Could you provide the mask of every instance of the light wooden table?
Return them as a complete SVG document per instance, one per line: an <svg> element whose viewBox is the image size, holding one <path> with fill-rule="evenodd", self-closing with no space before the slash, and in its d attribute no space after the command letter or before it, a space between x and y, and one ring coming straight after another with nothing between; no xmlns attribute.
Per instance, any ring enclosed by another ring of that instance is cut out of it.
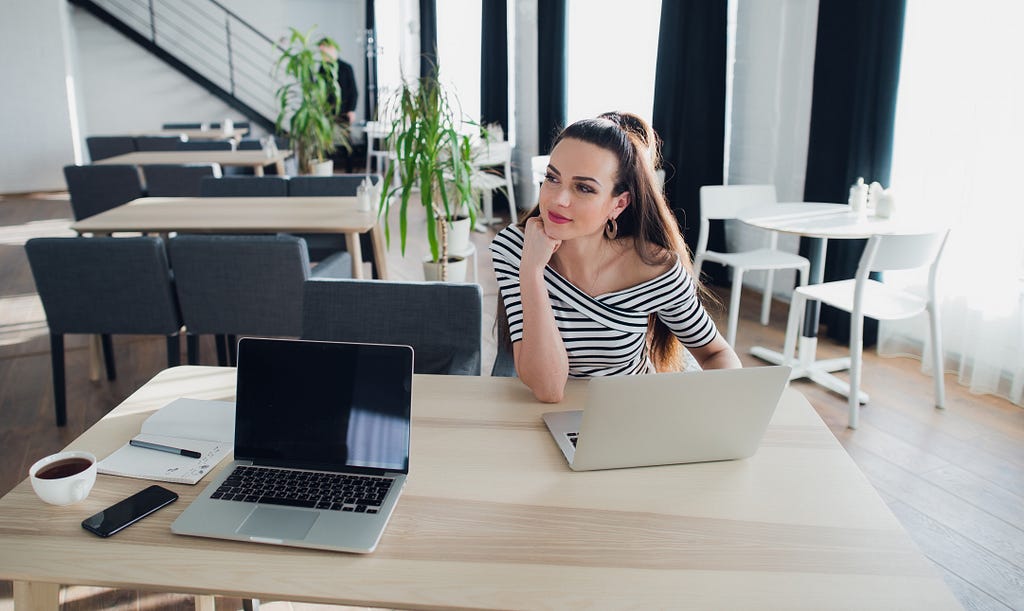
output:
<svg viewBox="0 0 1024 611"><path fill-rule="evenodd" d="M138 151L106 158L93 163L98 164L126 164L130 165L216 163L222 166L251 167L257 176L263 176L265 166L273 165L277 166L277 173L281 176L285 175L284 160L293 154L291 150L280 150L269 156L264 150L211 150L209 151Z"/></svg>
<svg viewBox="0 0 1024 611"><path fill-rule="evenodd" d="M150 483L100 475L90 497L68 508L43 505L25 480L0 501L0 577L14 580L17 609L57 609L58 584L90 584L127 588L398 608L517 608L872 609L879 608L958 609L959 605L872 487L804 398L792 389L786 391L757 455L740 461L573 473L540 420L544 410L579 408L586 392L585 381L569 381L565 401L557 406L538 404L517 378L415 375L411 459L407 486L375 554L354 555L171 535L169 525L204 486L165 484L182 495L176 503L105 541L82 530L80 520ZM235 376L231 368L179 367L162 372L68 446L106 456L136 433L146 415L177 397L233 400Z"/></svg>
<svg viewBox="0 0 1024 611"><path fill-rule="evenodd" d="M339 233L345 235L347 248L352 258L353 278L363 278L362 254L359 234L370 232L379 279L387 278L385 242L374 210L359 211L355 197L229 197L219 198L167 197L148 197L138 199L74 223L70 228L79 233L109 234L115 232L180 233Z"/></svg>

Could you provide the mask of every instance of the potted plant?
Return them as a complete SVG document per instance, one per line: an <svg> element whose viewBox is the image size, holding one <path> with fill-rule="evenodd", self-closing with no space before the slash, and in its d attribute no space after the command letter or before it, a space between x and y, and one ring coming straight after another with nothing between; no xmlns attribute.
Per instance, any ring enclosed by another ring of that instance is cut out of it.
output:
<svg viewBox="0 0 1024 611"><path fill-rule="evenodd" d="M350 148L347 135L337 121L341 106L341 95L338 83L338 65L335 58L321 49L322 44L338 48L334 41L326 37L314 42L312 36L315 28L305 33L290 27L291 36L286 47L279 46L281 54L275 66L275 74L283 70L289 81L277 89L276 96L280 109L276 121L276 130L289 136L297 153L300 172L307 174L317 173L315 166L326 163L338 144Z"/></svg>
<svg viewBox="0 0 1024 611"><path fill-rule="evenodd" d="M432 74L404 84L385 107L386 116L393 116L387 144L397 157L396 161L388 165L379 202L380 214L387 218L393 205L397 207L401 250L404 256L408 226L407 211L418 185L420 202L426 211L426 228L430 252L430 262L439 266L439 280L448 280L448 265L451 261L448 236L451 222L460 214L468 214L471 227L475 222L477 210L471 182L473 169L471 157L472 145L470 136L459 132L461 119L449 93L439 81L436 69ZM390 226L385 222L385 236L390 245Z"/></svg>

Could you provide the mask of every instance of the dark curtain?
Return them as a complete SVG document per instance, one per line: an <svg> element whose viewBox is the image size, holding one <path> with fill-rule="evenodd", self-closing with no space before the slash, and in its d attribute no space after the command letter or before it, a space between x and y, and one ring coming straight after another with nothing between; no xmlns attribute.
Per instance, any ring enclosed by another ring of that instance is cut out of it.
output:
<svg viewBox="0 0 1024 611"><path fill-rule="evenodd" d="M820 0L819 5L810 131L804 197L806 201L846 203L850 186L861 176L866 182L879 181L884 187L889 185L898 80L905 6L905 0ZM825 259L825 281L854 278L865 240L830 240ZM841 343L849 342L849 314L824 305L820 321L827 326L827 335ZM877 322L868 318L863 329L865 346L877 341ZM808 254L808 245L805 238L801 245L801 254Z"/></svg>
<svg viewBox="0 0 1024 611"><path fill-rule="evenodd" d="M483 0L482 7L481 52L481 124L499 123L506 135L508 132L508 41L507 18L507 0Z"/></svg>
<svg viewBox="0 0 1024 611"><path fill-rule="evenodd" d="M419 0L420 54L420 77L426 77L434 75L438 69L437 60L437 23L436 0Z"/></svg>
<svg viewBox="0 0 1024 611"><path fill-rule="evenodd" d="M368 121L376 120L376 111L378 104L377 51L375 20L375 0L365 0L365 27L367 38L367 51L365 62L366 85L367 93L364 108L364 119Z"/></svg>
<svg viewBox="0 0 1024 611"><path fill-rule="evenodd" d="M665 192L691 249L696 245L699 232L699 190L701 185L723 185L725 122L726 68L728 0L666 0L662 4L653 111L653 127L663 141L662 151L666 178ZM725 250L724 227L719 223L713 223L709 249ZM708 265L704 268L711 282L726 282L725 270L719 266Z"/></svg>
<svg viewBox="0 0 1024 611"><path fill-rule="evenodd" d="M567 51L566 47L567 5L566 0L538 0L538 110L539 154L544 155L549 154L553 139L565 125L567 113Z"/></svg>

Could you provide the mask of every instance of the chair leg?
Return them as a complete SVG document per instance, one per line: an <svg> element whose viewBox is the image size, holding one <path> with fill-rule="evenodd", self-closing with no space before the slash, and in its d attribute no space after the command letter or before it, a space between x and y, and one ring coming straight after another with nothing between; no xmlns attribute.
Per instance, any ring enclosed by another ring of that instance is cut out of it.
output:
<svg viewBox="0 0 1024 611"><path fill-rule="evenodd" d="M65 377L64 344L64 339L62 334L50 334L51 361L53 378L54 400L57 426L65 426L66 422L66 400Z"/></svg>
<svg viewBox="0 0 1024 611"><path fill-rule="evenodd" d="M850 373L849 377L850 383L848 404L849 408L848 427L852 429L858 428L859 422L859 392L862 369L863 337L863 317L859 311L851 312L850 333Z"/></svg>
<svg viewBox="0 0 1024 611"><path fill-rule="evenodd" d="M510 224L516 224L518 220L518 210L515 199L514 190L514 185L512 179L511 162L506 162L504 166L504 175L506 179L506 194L510 210Z"/></svg>
<svg viewBox="0 0 1024 611"><path fill-rule="evenodd" d="M244 611L259 611L260 607L260 603L259 599L243 599L242 602Z"/></svg>
<svg viewBox="0 0 1024 611"><path fill-rule="evenodd" d="M931 330L932 357L933 363L933 372L935 388L935 406L938 408L944 408L944 358L942 349L940 320L937 305L933 302L929 305L928 312Z"/></svg>
<svg viewBox="0 0 1024 611"><path fill-rule="evenodd" d="M109 334L103 334L101 337L102 350L104 358L104 364L106 371L107 380L112 381L116 379L116 370L115 357L112 342L112 336Z"/></svg>
<svg viewBox="0 0 1024 611"><path fill-rule="evenodd" d="M761 314L760 322L762 326L767 326L770 321L770 310L772 302L773 294L774 270L766 270L765 284L763 290Z"/></svg>
<svg viewBox="0 0 1024 611"><path fill-rule="evenodd" d="M190 333L186 333L187 359L188 365L198 365L200 358L200 339L198 335Z"/></svg>
<svg viewBox="0 0 1024 611"><path fill-rule="evenodd" d="M218 366L228 366L227 347L227 343L226 336L222 334L218 334L214 336L217 355Z"/></svg>
<svg viewBox="0 0 1024 611"><path fill-rule="evenodd" d="M735 346L735 342L738 323L738 318L743 271L740 267L734 269L730 300L730 304L728 316L727 331L726 339L730 346Z"/></svg>
<svg viewBox="0 0 1024 611"><path fill-rule="evenodd" d="M801 330L806 304L806 300L801 294L794 292L791 300L788 319L786 329L783 352L783 364L793 366L795 362L795 356L797 340Z"/></svg>
<svg viewBox="0 0 1024 611"><path fill-rule="evenodd" d="M227 347L230 366L237 366L237 336L230 334L226 336L227 340Z"/></svg>
<svg viewBox="0 0 1024 611"><path fill-rule="evenodd" d="M175 367L181 365L180 342L180 332L167 336L167 357L168 367Z"/></svg>

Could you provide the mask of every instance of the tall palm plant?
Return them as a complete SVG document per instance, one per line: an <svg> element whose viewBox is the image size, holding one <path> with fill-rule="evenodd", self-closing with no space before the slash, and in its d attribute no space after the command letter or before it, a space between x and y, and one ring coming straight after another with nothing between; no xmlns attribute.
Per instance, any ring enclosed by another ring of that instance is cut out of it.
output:
<svg viewBox="0 0 1024 611"><path fill-rule="evenodd" d="M441 280L447 280L449 223L464 209L474 224L477 210L472 191L471 139L457 130L461 119L449 93L439 81L436 72L412 82L404 82L400 90L385 105L384 116L393 116L388 144L397 156L396 162L389 165L382 184L390 186L381 193L380 214L387 218L392 207L393 196L398 196L400 249L404 256L408 226L407 212L415 187L419 186L420 200L426 211L426 227L432 262L441 264ZM385 235L390 245L390 226L385 222Z"/></svg>
<svg viewBox="0 0 1024 611"><path fill-rule="evenodd" d="M322 161L336 149L335 141L339 141L348 149L347 135L339 130L336 119L340 113L341 95L338 79L338 64L335 58L319 48L322 43L337 47L334 41L326 37L317 42L313 40L314 28L305 33L290 27L291 35L287 47L279 47L281 54L275 66L275 73L283 72L290 80L279 88L275 94L279 104L279 112L275 122L278 133L287 133L296 147L300 169L304 173L313 173L313 165Z"/></svg>

